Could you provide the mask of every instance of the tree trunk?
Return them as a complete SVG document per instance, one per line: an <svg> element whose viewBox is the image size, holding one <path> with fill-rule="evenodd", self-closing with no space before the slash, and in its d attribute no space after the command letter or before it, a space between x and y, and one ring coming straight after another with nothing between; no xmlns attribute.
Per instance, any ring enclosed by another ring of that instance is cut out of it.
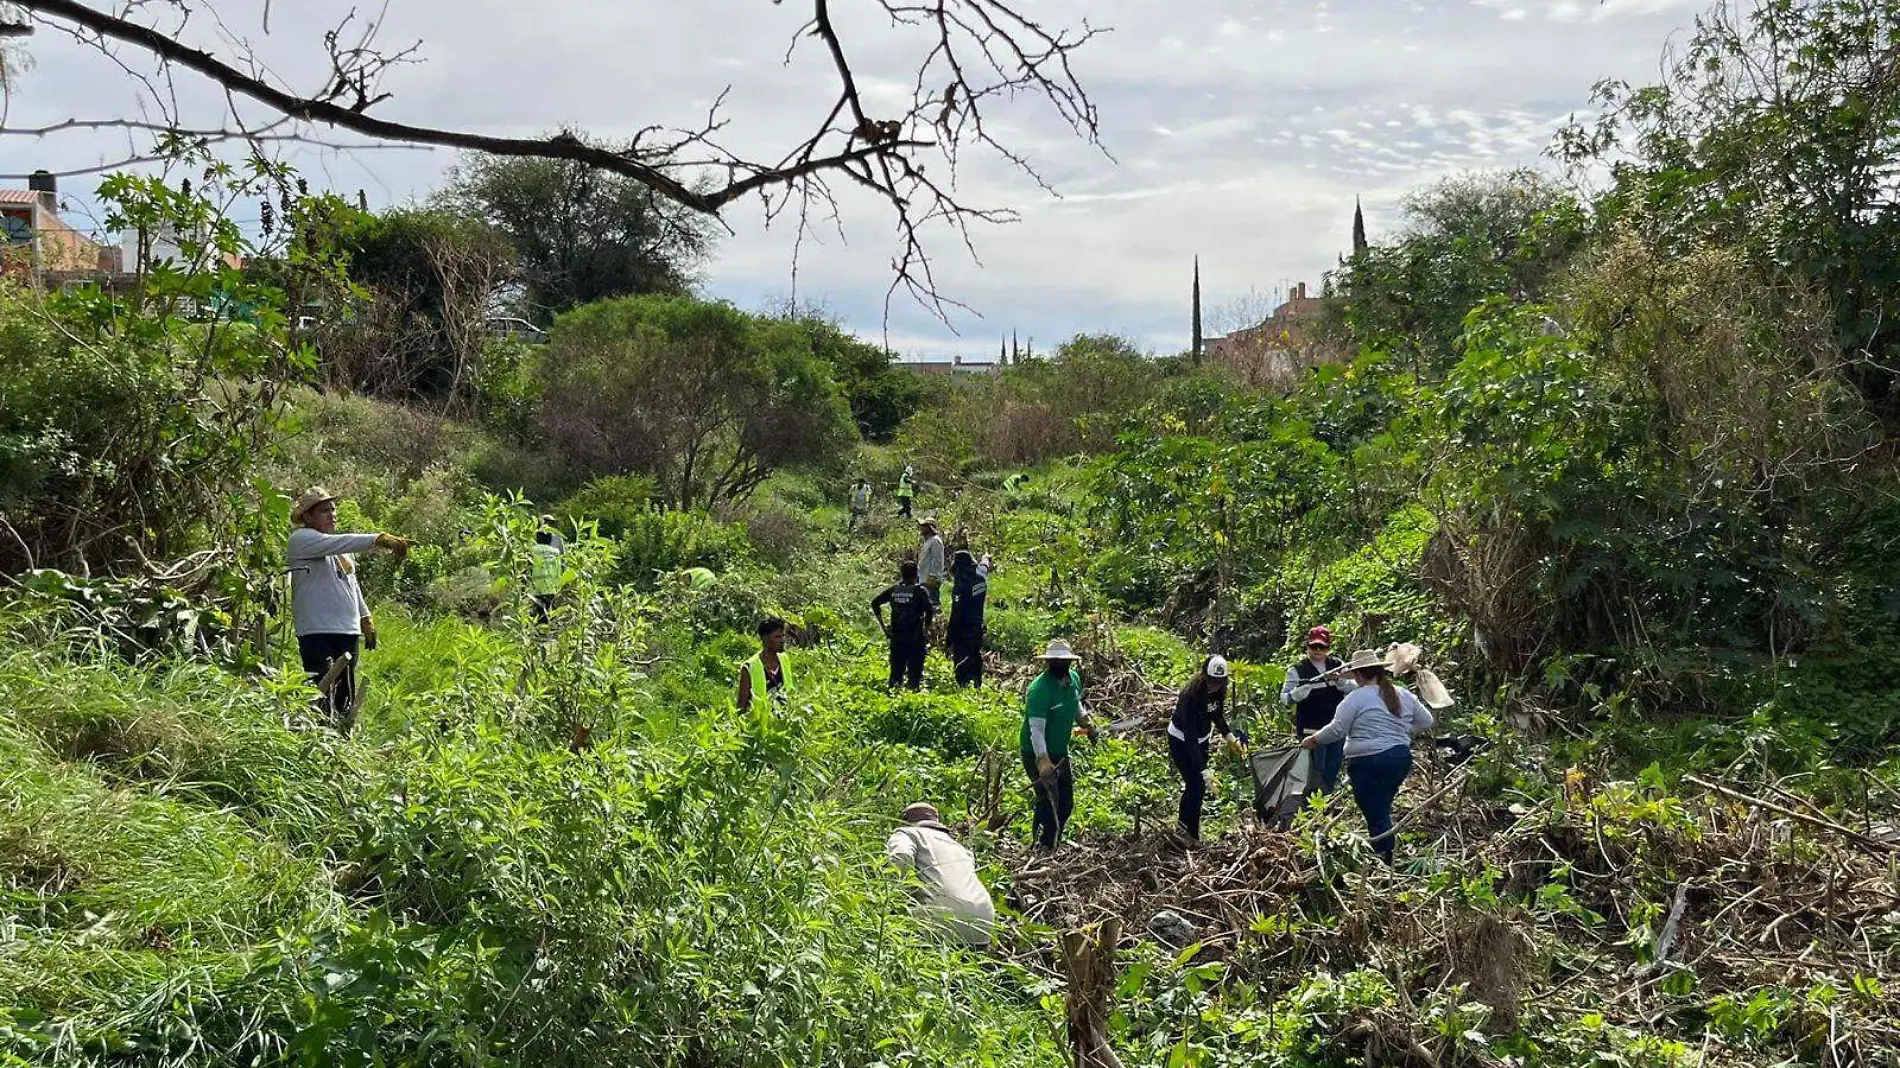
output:
<svg viewBox="0 0 1900 1068"><path fill-rule="evenodd" d="M1068 932L1063 939L1063 959L1068 979L1065 1001L1073 1068L1123 1068L1109 1041L1108 1026L1110 1003L1116 985L1114 954L1122 929L1121 919L1110 919L1095 928Z"/></svg>

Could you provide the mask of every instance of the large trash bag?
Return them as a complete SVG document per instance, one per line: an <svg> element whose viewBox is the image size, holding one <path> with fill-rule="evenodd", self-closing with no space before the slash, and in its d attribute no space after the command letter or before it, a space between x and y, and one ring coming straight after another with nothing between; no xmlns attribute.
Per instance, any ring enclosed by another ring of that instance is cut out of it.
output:
<svg viewBox="0 0 1900 1068"><path fill-rule="evenodd" d="M1254 751L1250 759L1255 784L1254 809L1264 825L1286 828L1304 803L1314 777L1311 752L1296 744L1280 748Z"/></svg>

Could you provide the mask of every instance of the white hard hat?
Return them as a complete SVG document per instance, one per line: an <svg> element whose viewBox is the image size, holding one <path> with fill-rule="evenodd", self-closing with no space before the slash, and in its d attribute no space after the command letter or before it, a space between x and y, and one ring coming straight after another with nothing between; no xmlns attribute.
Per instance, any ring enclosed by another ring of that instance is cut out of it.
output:
<svg viewBox="0 0 1900 1068"><path fill-rule="evenodd" d="M1217 654L1209 658L1206 667L1206 675L1211 678L1229 678L1230 671L1228 662L1222 657Z"/></svg>

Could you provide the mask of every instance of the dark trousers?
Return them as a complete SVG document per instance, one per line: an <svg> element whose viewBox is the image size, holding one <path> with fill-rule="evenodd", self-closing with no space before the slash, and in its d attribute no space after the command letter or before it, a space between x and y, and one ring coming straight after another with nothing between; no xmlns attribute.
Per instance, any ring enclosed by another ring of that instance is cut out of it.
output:
<svg viewBox="0 0 1900 1068"><path fill-rule="evenodd" d="M1344 741L1315 747L1311 752L1312 767L1314 778L1309 787L1308 794L1327 793L1337 790L1340 775L1344 762ZM1302 739L1316 732L1319 728L1297 728L1295 738Z"/></svg>
<svg viewBox="0 0 1900 1068"><path fill-rule="evenodd" d="M301 663L313 685L319 685L333 662L347 655L348 659L329 688L319 699L319 709L332 725L346 735L353 726L356 713L356 668L358 657L359 635L326 633L297 636Z"/></svg>
<svg viewBox="0 0 1900 1068"><path fill-rule="evenodd" d="M893 636L890 641L888 687L894 689L901 684L914 691L921 689L924 663L927 649L926 641L920 636L914 638Z"/></svg>
<svg viewBox="0 0 1900 1068"><path fill-rule="evenodd" d="M536 623L545 623L549 620L556 603L557 595L553 594L532 594L531 599L531 611Z"/></svg>
<svg viewBox="0 0 1900 1068"><path fill-rule="evenodd" d="M953 634L949 636L950 651L954 667L956 684L960 686L980 686L984 676L984 663L982 655L983 633L979 631L969 634Z"/></svg>
<svg viewBox="0 0 1900 1068"><path fill-rule="evenodd" d="M1207 744L1200 741L1186 741L1168 734L1168 744L1171 761L1184 780L1179 812L1179 820L1182 830L1191 838L1199 840L1206 791L1204 772L1208 765Z"/></svg>
<svg viewBox="0 0 1900 1068"><path fill-rule="evenodd" d="M1039 777L1035 758L1032 752L1023 752L1022 757L1025 768L1031 780L1035 798L1033 833L1036 848L1053 852L1064 828L1072 816L1074 807L1074 783L1071 763L1066 757L1056 761L1055 775L1045 784Z"/></svg>
<svg viewBox="0 0 1900 1068"><path fill-rule="evenodd" d="M1374 848L1389 865L1393 862L1396 838L1392 833L1392 810L1394 801L1413 764L1410 747L1398 745L1378 753L1349 759L1347 765L1353 795L1366 818Z"/></svg>
<svg viewBox="0 0 1900 1068"><path fill-rule="evenodd" d="M908 497L897 498L899 508L898 515L908 517L912 515L912 499Z"/></svg>

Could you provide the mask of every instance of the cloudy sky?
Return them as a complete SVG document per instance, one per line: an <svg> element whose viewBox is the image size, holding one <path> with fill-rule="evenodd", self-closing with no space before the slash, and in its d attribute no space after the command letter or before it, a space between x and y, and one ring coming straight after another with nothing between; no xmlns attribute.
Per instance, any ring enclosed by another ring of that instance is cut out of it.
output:
<svg viewBox="0 0 1900 1068"><path fill-rule="evenodd" d="M807 235L793 280L794 226L765 227L756 202L727 209L731 230L705 271L704 290L750 308L790 296L824 304L853 328L913 356L993 356L1000 336L1015 331L1042 349L1078 331L1123 333L1163 353L1186 347L1191 260L1200 256L1209 310L1320 277L1347 244L1354 196L1363 198L1373 241L1395 222L1405 192L1459 171L1537 164L1557 125L1587 108L1590 86L1606 76L1653 81L1662 51L1706 0L1021 0L1020 9L1052 25L1109 27L1078 55L1078 72L1101 113L1103 151L1074 140L1041 102L1026 98L992 113L992 130L1034 162L1060 195L1053 197L1001 160L966 156L956 178L966 203L1019 210L1020 223L974 230L976 261L953 234L937 233L934 247L939 288L970 307L946 324L902 296L885 305L895 239L889 212L871 199L847 194L837 229ZM384 44L421 42L421 63L391 72L378 115L410 123L527 136L564 125L621 137L649 124L693 124L726 88L727 143L774 158L822 118L832 91L824 55L806 43L784 64L785 49L809 5L800 0L397 0L387 5ZM36 64L7 103L6 128L139 114L139 88L114 61L43 30L31 43ZM273 73L305 92L321 86L321 32L352 8L332 0L275 0L265 35L265 0L214 0L225 28L198 19L184 34L228 56L220 36L247 40ZM312 181L387 206L426 194L455 157L444 151L304 152L296 160ZM855 63L873 98L914 74L918 40L886 28L870 0L832 0ZM84 168L125 155L125 134L67 133L44 138L0 137L0 174ZM179 75L181 107L193 120L217 124L221 98ZM74 177L61 190L82 203L95 179ZM138 72L152 64L128 50L118 60Z"/></svg>

